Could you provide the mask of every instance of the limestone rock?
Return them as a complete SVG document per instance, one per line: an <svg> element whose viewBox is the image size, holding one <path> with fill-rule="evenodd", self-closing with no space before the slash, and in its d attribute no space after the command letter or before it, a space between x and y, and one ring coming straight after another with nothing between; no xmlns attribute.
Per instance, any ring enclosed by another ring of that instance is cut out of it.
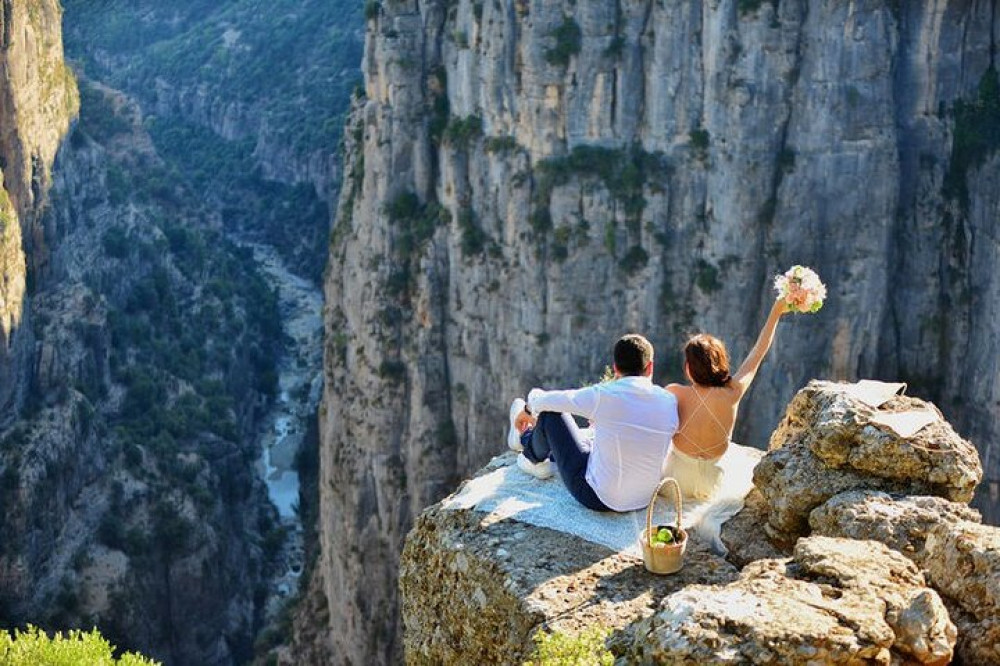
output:
<svg viewBox="0 0 1000 666"><path fill-rule="evenodd" d="M728 550L727 559L741 568L753 561L770 558L779 558L787 556L790 551L790 546L786 549L770 540L765 530L767 519L767 507L759 490L753 489L746 498L744 507L739 513L724 524L721 533L721 539Z"/></svg>
<svg viewBox="0 0 1000 666"><path fill-rule="evenodd" d="M849 491L834 497L810 513L809 524L813 533L828 536L879 541L923 566L928 557L925 542L932 531L943 524L952 527L964 521L980 522L979 512L963 504L951 502L940 497L920 496L893 496L877 491Z"/></svg>
<svg viewBox="0 0 1000 666"><path fill-rule="evenodd" d="M946 663L951 659L957 633L937 592L928 588L921 573L911 562L877 542L812 537L800 540L791 559L763 559L747 566L737 581L721 587L693 586L668 597L656 614L638 624L630 659L641 663L697 664L716 663L781 664Z"/></svg>
<svg viewBox="0 0 1000 666"><path fill-rule="evenodd" d="M773 536L788 538L807 533L809 512L836 494L853 489L873 489L919 495L938 495L954 501L969 502L983 474L976 448L956 434L934 405L915 398L896 396L876 410L851 395L850 385L812 380L789 404L785 417L771 438L771 450L755 470L754 482L765 498L769 508L768 526ZM939 417L936 421L909 437L900 436L890 428L874 421L876 417L914 410L930 410Z"/></svg>
<svg viewBox="0 0 1000 666"><path fill-rule="evenodd" d="M938 590L954 599L967 611L979 619L1000 618L1000 528L967 522L956 525L939 524L928 534L926 547L927 553L926 565L929 579Z"/></svg>
<svg viewBox="0 0 1000 666"><path fill-rule="evenodd" d="M962 664L1000 664L1000 528L978 524L980 517L974 509L936 497L894 497L874 491L854 491L836 496L812 512L809 521L814 533L858 539L872 539L883 543L908 557L924 569L929 583L943 595L951 617L960 632L955 652Z"/></svg>
<svg viewBox="0 0 1000 666"><path fill-rule="evenodd" d="M955 659L952 663L964 666L982 666L1000 664L1000 616L992 616L980 620L967 612L955 601L946 597L942 597L952 620L958 629L959 633L955 649Z"/></svg>
<svg viewBox="0 0 1000 666"><path fill-rule="evenodd" d="M510 520L499 520L474 510L448 510L435 506L422 513L406 542L400 562L400 589L406 663L415 664L467 663L520 664L533 650L532 634L539 629L575 634L597 624L615 630L610 642L616 652L624 651L631 640L631 624L651 614L664 597L690 584L711 585L735 580L738 571L692 538L684 569L670 577L647 574L640 560L563 533Z"/></svg>

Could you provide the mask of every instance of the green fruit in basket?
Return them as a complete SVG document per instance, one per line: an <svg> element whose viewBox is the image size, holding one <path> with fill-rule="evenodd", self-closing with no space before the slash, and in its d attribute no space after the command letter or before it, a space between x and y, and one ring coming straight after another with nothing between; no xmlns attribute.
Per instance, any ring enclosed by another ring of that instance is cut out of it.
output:
<svg viewBox="0 0 1000 666"><path fill-rule="evenodd" d="M657 533L654 540L655 542L667 544L673 542L673 535L669 529L665 528L660 528Z"/></svg>

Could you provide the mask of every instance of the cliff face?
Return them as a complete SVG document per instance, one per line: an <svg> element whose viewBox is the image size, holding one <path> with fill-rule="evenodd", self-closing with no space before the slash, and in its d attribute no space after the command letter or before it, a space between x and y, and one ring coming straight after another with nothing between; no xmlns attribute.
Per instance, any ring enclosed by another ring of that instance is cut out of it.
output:
<svg viewBox="0 0 1000 666"><path fill-rule="evenodd" d="M996 492L1000 323L990 305L998 298L996 220L1000 196L996 130L1000 108L994 53L1000 30L996 2L644 2L599 0L417 3L391 0L370 5L364 64L366 98L358 102L347 130L347 164L327 278L326 392L321 411L323 581L330 604L330 634L339 655L353 663L393 660L399 653L395 574L402 540L419 509L437 500L500 447L508 400L533 385L556 386L594 381L616 336L631 329L646 332L659 350L657 379L679 378L678 348L687 332L705 330L724 338L738 360L752 344L770 297L770 277L795 262L816 267L831 289L823 312L787 322L741 413L737 441L763 446L786 400L810 377L892 377L910 381L912 393L934 399L961 433L980 447L989 491ZM988 521L999 516L980 498Z"/></svg>
<svg viewBox="0 0 1000 666"><path fill-rule="evenodd" d="M9 422L13 413L22 404L28 351L31 345L30 327L25 326L27 270L40 270L46 263L46 249L41 241L40 216L51 180L50 171L59 146L77 112L78 96L74 79L63 59L60 6L57 0L10 0L0 8L0 170L3 179L0 197L0 363L0 425Z"/></svg>

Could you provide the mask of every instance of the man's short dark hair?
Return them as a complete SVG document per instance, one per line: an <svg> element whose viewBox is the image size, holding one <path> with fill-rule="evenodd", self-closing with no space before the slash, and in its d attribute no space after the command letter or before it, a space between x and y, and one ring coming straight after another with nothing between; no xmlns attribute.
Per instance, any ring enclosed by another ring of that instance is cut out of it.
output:
<svg viewBox="0 0 1000 666"><path fill-rule="evenodd" d="M643 374L647 366L653 359L654 352L652 344L642 335L634 334L628 334L619 339L614 346L613 355L614 364L621 374L627 376L639 376Z"/></svg>

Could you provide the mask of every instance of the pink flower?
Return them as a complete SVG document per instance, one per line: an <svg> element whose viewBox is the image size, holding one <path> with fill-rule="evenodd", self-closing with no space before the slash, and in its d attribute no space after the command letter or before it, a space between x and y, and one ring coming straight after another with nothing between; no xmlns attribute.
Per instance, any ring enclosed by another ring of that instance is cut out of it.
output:
<svg viewBox="0 0 1000 666"><path fill-rule="evenodd" d="M778 296L784 300L792 311L802 313L816 312L821 308L827 294L825 286L815 272L807 267L795 265L783 274L775 277L774 286Z"/></svg>

